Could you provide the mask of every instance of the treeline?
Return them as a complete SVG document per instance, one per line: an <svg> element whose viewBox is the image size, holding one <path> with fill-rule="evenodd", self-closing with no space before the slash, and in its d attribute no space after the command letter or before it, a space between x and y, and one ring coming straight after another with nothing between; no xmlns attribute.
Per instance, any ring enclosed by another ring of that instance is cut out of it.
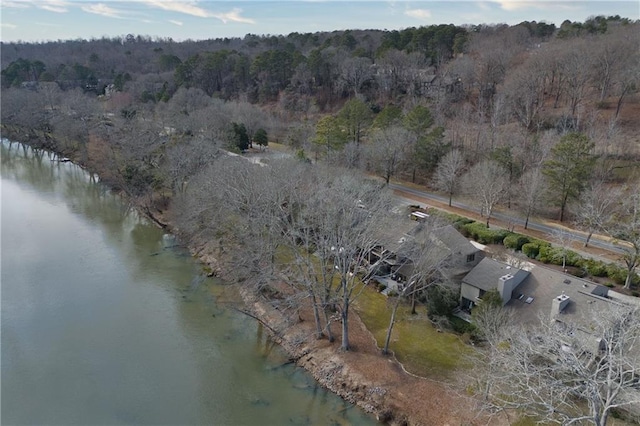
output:
<svg viewBox="0 0 640 426"><path fill-rule="evenodd" d="M436 75L446 81L434 84L462 91L468 97L474 89L480 89L486 97L502 81L509 68L518 65L516 57L547 42L617 33L622 28L630 28L636 25L627 19L614 16L592 18L584 23L565 22L558 31L553 24L526 21L514 26L471 26L437 25L394 31L364 30L327 33L292 33L286 36L258 36L250 34L240 38L177 42L167 39L128 35L124 37L50 42L34 44L2 43L2 87L9 87L32 81L55 81L102 92L105 85L129 75L129 89L139 101L167 100L179 87L198 87L211 96L233 99L244 96L252 102L275 101L285 90L297 96L312 95L322 110L353 93L362 93L373 102L388 101L404 95L427 95ZM467 63L470 59L476 68L470 76ZM446 67L455 58L469 59ZM157 94L164 85L167 93ZM151 92L154 96L146 96L144 92ZM122 90L122 81L117 85Z"/></svg>

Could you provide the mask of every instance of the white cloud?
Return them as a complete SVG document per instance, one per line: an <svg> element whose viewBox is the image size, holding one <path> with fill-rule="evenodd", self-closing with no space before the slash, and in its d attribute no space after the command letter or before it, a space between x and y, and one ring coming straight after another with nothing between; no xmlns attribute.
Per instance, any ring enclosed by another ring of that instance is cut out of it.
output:
<svg viewBox="0 0 640 426"><path fill-rule="evenodd" d="M536 1L526 0L491 0L494 2L499 4L501 8L508 11L512 11L526 9L553 10L561 9L562 10L574 9L579 8L579 5L572 1L552 1L540 0Z"/></svg>
<svg viewBox="0 0 640 426"><path fill-rule="evenodd" d="M194 1L183 1L161 0L139 0L142 2L154 7L169 11L171 11L204 18L211 16L209 12L202 8L197 6L197 3Z"/></svg>
<svg viewBox="0 0 640 426"><path fill-rule="evenodd" d="M24 2L12 1L1 1L0 6L3 8L18 8L22 9L30 7L28 3Z"/></svg>
<svg viewBox="0 0 640 426"><path fill-rule="evenodd" d="M123 12L112 8L102 3L95 4L85 5L81 6L81 9L85 12L113 18L122 18Z"/></svg>
<svg viewBox="0 0 640 426"><path fill-rule="evenodd" d="M223 22L226 23L229 21L243 23L253 24L256 22L252 19L239 16L242 10L238 8L235 8L229 12L225 13L213 13L209 16L219 19Z"/></svg>
<svg viewBox="0 0 640 426"><path fill-rule="evenodd" d="M63 0L41 0L40 1L36 1L32 2L39 8L52 12L59 13L64 13L68 12L68 7L72 5L70 2Z"/></svg>
<svg viewBox="0 0 640 426"><path fill-rule="evenodd" d="M408 16L419 19L427 19L431 17L431 13L429 10L425 9L409 9L404 12L406 16Z"/></svg>
<svg viewBox="0 0 640 426"><path fill-rule="evenodd" d="M203 18L216 18L225 23L230 22L248 23L251 24L255 23L254 19L246 18L241 16L242 9L235 8L228 12L224 13L215 13L198 6L198 2L193 0L187 1L161 0L137 0L151 7L159 8L165 10Z"/></svg>
<svg viewBox="0 0 640 426"><path fill-rule="evenodd" d="M16 25L9 23L0 23L0 27L4 28L13 29L17 28L17 25Z"/></svg>
<svg viewBox="0 0 640 426"><path fill-rule="evenodd" d="M169 22L175 25L179 26L183 26L183 22L176 20L170 20L167 22Z"/></svg>

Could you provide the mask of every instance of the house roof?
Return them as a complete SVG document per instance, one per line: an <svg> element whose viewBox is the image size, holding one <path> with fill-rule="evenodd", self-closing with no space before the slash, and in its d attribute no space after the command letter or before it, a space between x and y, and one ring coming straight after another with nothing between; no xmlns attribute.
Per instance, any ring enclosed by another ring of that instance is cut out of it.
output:
<svg viewBox="0 0 640 426"><path fill-rule="evenodd" d="M561 321L568 321L580 323L586 321L589 312L600 309L604 309L611 304L640 304L640 299L615 292L602 285L567 274L553 269L538 265L534 265L531 269L529 278L522 283L514 293L512 299L507 303L506 307L512 307L517 310L516 320L524 324L539 321L539 318L550 319L553 299L564 294L569 297L569 303L556 318ZM534 300L530 303L524 302L529 298ZM524 297L518 298L521 293Z"/></svg>
<svg viewBox="0 0 640 426"><path fill-rule="evenodd" d="M410 238L410 233L418 224L414 221L400 219L396 220L391 220L380 223L375 232L376 233L375 237L379 244L381 244L385 249L394 253L398 252L403 242L408 238Z"/></svg>
<svg viewBox="0 0 640 426"><path fill-rule="evenodd" d="M479 252L480 250L474 246L451 225L435 228L428 222L416 222L403 215L397 215L396 217L380 222L376 228L375 235L376 241L387 251L402 259L409 259L413 262L419 262L423 261L434 264L443 264L454 254L461 254L465 255ZM397 264L406 275L410 275L410 270L413 266ZM469 269L465 269L455 273L465 274ZM418 259L413 258L419 253L424 258ZM392 263L392 259L388 259L386 263ZM452 264L446 266L452 269Z"/></svg>
<svg viewBox="0 0 640 426"><path fill-rule="evenodd" d="M451 225L449 225L432 230L432 235L443 243L452 253L466 255L475 253L479 251L474 245Z"/></svg>
<svg viewBox="0 0 640 426"><path fill-rule="evenodd" d="M511 266L505 263L488 258L484 258L463 278L462 282L485 291L497 288L498 284L500 278L508 274L513 275L515 280L514 288L518 286L529 275L528 271L522 270Z"/></svg>

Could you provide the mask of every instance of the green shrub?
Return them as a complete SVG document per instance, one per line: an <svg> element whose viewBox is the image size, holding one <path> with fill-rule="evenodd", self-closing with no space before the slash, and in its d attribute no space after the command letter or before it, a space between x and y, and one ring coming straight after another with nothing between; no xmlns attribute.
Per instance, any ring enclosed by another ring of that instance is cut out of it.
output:
<svg viewBox="0 0 640 426"><path fill-rule="evenodd" d="M455 224L453 225L463 226L474 222L473 220L465 217L458 217L453 223Z"/></svg>
<svg viewBox="0 0 640 426"><path fill-rule="evenodd" d="M583 259L582 267L584 268L589 275L596 277L604 277L608 276L607 271L607 267L606 263L598 260L592 259Z"/></svg>
<svg viewBox="0 0 640 426"><path fill-rule="evenodd" d="M546 264L550 264L561 265L562 261L561 250L550 245L546 245L544 246L540 246L539 253L537 259L542 262Z"/></svg>
<svg viewBox="0 0 640 426"><path fill-rule="evenodd" d="M468 218L451 213L446 212L434 209L430 209L430 213L443 219L449 222L453 225L457 227L457 226L461 226L465 224L473 222L473 220Z"/></svg>
<svg viewBox="0 0 640 426"><path fill-rule="evenodd" d="M613 280L616 284L621 285L625 284L628 273L627 269L623 267L613 264L609 264L607 267L608 277ZM633 273L631 280L631 285L636 285L640 284L640 277L637 273Z"/></svg>
<svg viewBox="0 0 640 426"><path fill-rule="evenodd" d="M571 250L567 250L560 247L554 247L548 244L544 245L541 245L539 251L538 260L544 263L558 265L562 265L564 256L564 262L566 266L582 267L583 259L579 254Z"/></svg>
<svg viewBox="0 0 640 426"><path fill-rule="evenodd" d="M567 266L582 267L584 259L577 253L571 250L568 250L566 254L566 264Z"/></svg>
<svg viewBox="0 0 640 426"><path fill-rule="evenodd" d="M535 242L531 242L525 244L521 247L522 253L526 255L529 258L535 259L538 256L540 248L539 244Z"/></svg>
<svg viewBox="0 0 640 426"><path fill-rule="evenodd" d="M607 276L611 279L617 284L622 285L625 283L627 275L627 270L613 263L609 263L606 268L607 272Z"/></svg>
<svg viewBox="0 0 640 426"><path fill-rule="evenodd" d="M517 251L521 250L524 244L530 243L530 239L526 236L521 234L514 233L510 233L504 238L503 243L505 247L513 249Z"/></svg>
<svg viewBox="0 0 640 426"><path fill-rule="evenodd" d="M567 272L572 275L577 277L581 278L585 277L587 273L583 268L577 267L568 267Z"/></svg>
<svg viewBox="0 0 640 426"><path fill-rule="evenodd" d="M462 229L466 230L468 234L467 236L482 244L502 244L503 240L509 233L509 231L502 229L497 229L487 228L485 224L477 222L474 222L463 225Z"/></svg>
<svg viewBox="0 0 640 426"><path fill-rule="evenodd" d="M429 317L432 319L437 316L448 316L458 304L458 298L456 293L452 290L446 287L438 285L435 285L428 288L426 292L426 304Z"/></svg>
<svg viewBox="0 0 640 426"><path fill-rule="evenodd" d="M476 332L476 326L462 319L450 314L449 319L451 327L455 333L462 335L466 333L473 336Z"/></svg>
<svg viewBox="0 0 640 426"><path fill-rule="evenodd" d="M466 238L471 238L471 234L470 233L466 228L465 225L467 224L454 224L453 226Z"/></svg>

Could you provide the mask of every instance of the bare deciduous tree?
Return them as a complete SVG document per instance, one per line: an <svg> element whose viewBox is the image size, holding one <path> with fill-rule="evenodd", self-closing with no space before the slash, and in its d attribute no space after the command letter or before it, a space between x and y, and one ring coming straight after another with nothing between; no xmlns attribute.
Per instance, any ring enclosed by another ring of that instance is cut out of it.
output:
<svg viewBox="0 0 640 426"><path fill-rule="evenodd" d="M390 199L387 190L372 182L363 181L350 174L336 174L334 169L328 168L316 177L316 181L324 183L316 188L313 194L313 201L309 206L309 213L315 217L316 246L319 252L330 257L336 272L337 283L334 302L339 311L342 327L342 335L341 350L349 350L349 313L353 302L363 289L363 285L358 276L359 272L368 270L369 254L377 243L377 229L387 222L384 219L390 210Z"/></svg>
<svg viewBox="0 0 640 426"><path fill-rule="evenodd" d="M371 79L373 75L371 59L360 57L353 58L349 58L340 64L340 77L343 81L344 87L349 92L353 91L354 96L358 96L360 89L364 83Z"/></svg>
<svg viewBox="0 0 640 426"><path fill-rule="evenodd" d="M561 258L563 271L567 272L566 266L567 256L573 242L577 240L574 234L566 230L562 229L554 229L549 235L550 240L556 244L560 250L559 251L559 255Z"/></svg>
<svg viewBox="0 0 640 426"><path fill-rule="evenodd" d="M163 165L171 181L171 187L174 193L183 192L190 177L194 175L207 166L219 155L219 148L216 144L206 140L200 136L192 138L184 138L187 140L175 140L170 146L165 149L165 160Z"/></svg>
<svg viewBox="0 0 640 426"><path fill-rule="evenodd" d="M544 195L545 183L543 174L540 167L535 167L525 172L521 177L518 186L518 197L522 210L525 214L525 220L524 229L527 229L530 217L538 211L540 207L540 203Z"/></svg>
<svg viewBox="0 0 640 426"><path fill-rule="evenodd" d="M635 187L630 189L628 194L625 194L622 204L615 216L615 221L608 225L609 233L614 236L619 244L618 245L623 251L622 259L627 267L627 277L625 283L626 290L630 288L635 270L640 264L640 181L635 181Z"/></svg>
<svg viewBox="0 0 640 426"><path fill-rule="evenodd" d="M390 180L398 171L405 159L406 154L414 137L410 132L403 128L398 126L394 126L389 128L379 129L371 137L371 143L367 146L368 150L367 155L369 162L375 171L382 176L387 184Z"/></svg>
<svg viewBox="0 0 640 426"><path fill-rule="evenodd" d="M436 188L447 193L449 197L449 201L448 205L452 206L452 197L457 191L460 184L460 177L465 166L464 158L459 150L452 150L444 156L438 165L435 173L433 183Z"/></svg>
<svg viewBox="0 0 640 426"><path fill-rule="evenodd" d="M640 342L640 312L638 308L606 302L597 309L588 309L583 317L570 322L544 321L537 327L510 326L498 335L491 337L490 351L485 358L490 365L485 403L494 409L516 409L543 422L561 423L566 425L587 422L600 426L606 425L608 417L614 409L630 407L640 402L640 390L637 385L640 372L640 354L637 347Z"/></svg>
<svg viewBox="0 0 640 426"><path fill-rule="evenodd" d="M489 227L489 223L495 206L504 198L509 184L507 171L495 161L491 160L484 160L473 166L463 177L463 186L467 195L471 197L479 203L481 208L480 211L481 215L486 215L486 226Z"/></svg>
<svg viewBox="0 0 640 426"><path fill-rule="evenodd" d="M575 222L577 226L587 232L587 237L583 246L587 247L594 232L604 229L605 225L609 223L613 214L613 209L614 205L620 198L621 194L618 189L609 187L602 181L596 181L591 184L589 188L582 194L578 202L579 205L576 212Z"/></svg>
<svg viewBox="0 0 640 426"><path fill-rule="evenodd" d="M590 80L591 64L592 58L590 54L590 48L586 40L580 39L576 39L571 42L561 59L562 72L566 82L566 91L568 98L568 104L571 115L575 118L578 107L582 102L586 95L586 91Z"/></svg>
<svg viewBox="0 0 640 426"><path fill-rule="evenodd" d="M544 89L546 77L546 72L545 65L541 59L537 57L533 57L530 61L526 62L516 69L507 74L504 86L504 91L507 97L513 113L524 128L531 129L536 122L539 113L544 105Z"/></svg>

